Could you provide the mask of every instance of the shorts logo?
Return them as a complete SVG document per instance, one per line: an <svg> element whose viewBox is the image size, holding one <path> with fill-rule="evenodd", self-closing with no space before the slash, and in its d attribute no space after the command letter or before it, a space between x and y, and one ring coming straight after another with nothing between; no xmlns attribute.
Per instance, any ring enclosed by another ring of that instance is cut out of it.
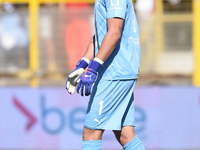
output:
<svg viewBox="0 0 200 150"><path fill-rule="evenodd" d="M95 117L94 121L98 122L100 124L101 119L99 122Z"/></svg>

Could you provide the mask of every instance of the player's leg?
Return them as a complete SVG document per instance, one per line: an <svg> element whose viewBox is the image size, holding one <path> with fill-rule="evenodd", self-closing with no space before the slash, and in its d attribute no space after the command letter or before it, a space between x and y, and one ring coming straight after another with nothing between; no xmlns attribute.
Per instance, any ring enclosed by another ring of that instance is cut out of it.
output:
<svg viewBox="0 0 200 150"><path fill-rule="evenodd" d="M95 130L84 127L83 134L83 141L82 150L101 150L101 145L102 135L104 131L105 130Z"/></svg>
<svg viewBox="0 0 200 150"><path fill-rule="evenodd" d="M91 129L84 127L83 134L83 141L92 140L101 140L102 139L102 135L104 131L105 130L98 130L94 129L96 130L92 129Z"/></svg>
<svg viewBox="0 0 200 150"><path fill-rule="evenodd" d="M144 148L141 143L140 139L136 136L134 129L135 123L134 114L135 116L134 107L134 95L131 91L133 90L131 89L130 91L131 95L131 97L129 97L129 103L127 108L122 119L122 126L120 131L112 131L114 132L116 137L119 142L123 147L124 150L144 150ZM125 98L124 100L126 100Z"/></svg>
<svg viewBox="0 0 200 150"><path fill-rule="evenodd" d="M126 126L122 127L121 131L113 131L115 135L115 136L118 141L123 147L124 150L144 150L144 148L140 140L136 135L134 129L134 127L132 126Z"/></svg>
<svg viewBox="0 0 200 150"><path fill-rule="evenodd" d="M132 126L123 126L121 131L113 131L115 135L115 136L119 143L123 146L124 145L133 139L136 135L134 129L134 127Z"/></svg>
<svg viewBox="0 0 200 150"><path fill-rule="evenodd" d="M130 125L134 126L134 111L133 89L135 84L136 80L132 80L122 81L118 80L114 81L100 80L98 84L95 84L88 104L84 126L85 126L83 135L84 141L83 145L83 149L87 149L84 147L89 147L89 143L91 145L95 145L95 144L91 142L95 142L98 146L99 145L103 133L98 131L107 130L121 130L121 126ZM133 119L125 119L127 118L133 118ZM94 129L96 130L91 130Z"/></svg>

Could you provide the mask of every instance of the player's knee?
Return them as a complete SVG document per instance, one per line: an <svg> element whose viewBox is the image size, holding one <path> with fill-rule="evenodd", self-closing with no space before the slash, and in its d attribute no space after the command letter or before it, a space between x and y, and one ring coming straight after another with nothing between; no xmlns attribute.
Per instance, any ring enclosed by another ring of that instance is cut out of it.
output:
<svg viewBox="0 0 200 150"><path fill-rule="evenodd" d="M95 140L96 139L92 139L94 138L90 131L88 131L87 127L86 129L84 128L82 136L83 140L84 141L91 140Z"/></svg>
<svg viewBox="0 0 200 150"><path fill-rule="evenodd" d="M85 127L84 126L83 135L83 141L94 140L101 140L102 138L103 131L101 130L95 130L89 129Z"/></svg>
<svg viewBox="0 0 200 150"><path fill-rule="evenodd" d="M120 137L120 144L123 145L124 145L133 139L136 135L134 129L134 127L132 126L126 126L122 127L122 129Z"/></svg>
<svg viewBox="0 0 200 150"><path fill-rule="evenodd" d="M121 133L120 138L120 144L123 145L124 145L130 141L129 137L125 134L123 133Z"/></svg>

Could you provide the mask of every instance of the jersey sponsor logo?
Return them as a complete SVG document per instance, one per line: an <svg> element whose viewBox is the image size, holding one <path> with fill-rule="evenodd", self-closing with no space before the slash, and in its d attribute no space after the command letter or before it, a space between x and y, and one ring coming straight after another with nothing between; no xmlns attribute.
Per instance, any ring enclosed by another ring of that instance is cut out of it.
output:
<svg viewBox="0 0 200 150"><path fill-rule="evenodd" d="M129 45L130 43L130 41L133 45L134 41L132 37L129 37L128 42Z"/></svg>
<svg viewBox="0 0 200 150"><path fill-rule="evenodd" d="M133 21L133 32L137 32L136 28L136 24L134 19Z"/></svg>
<svg viewBox="0 0 200 150"><path fill-rule="evenodd" d="M129 45L131 43L136 45L140 45L140 43L139 38L135 38L129 37L128 42Z"/></svg>
<svg viewBox="0 0 200 150"><path fill-rule="evenodd" d="M140 45L140 43L139 38L134 38L134 44L136 45Z"/></svg>

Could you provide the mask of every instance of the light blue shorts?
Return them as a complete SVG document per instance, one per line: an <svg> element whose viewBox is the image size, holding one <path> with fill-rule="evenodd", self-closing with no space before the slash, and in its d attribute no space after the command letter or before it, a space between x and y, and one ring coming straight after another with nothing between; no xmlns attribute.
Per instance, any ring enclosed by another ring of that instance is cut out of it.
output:
<svg viewBox="0 0 200 150"><path fill-rule="evenodd" d="M99 82L95 84L88 104L87 113L86 111L85 127L92 129L114 130L121 130L122 125L123 126L135 126L134 111L134 98L133 91L136 81L137 80L120 80L112 81L104 80L100 80Z"/></svg>

